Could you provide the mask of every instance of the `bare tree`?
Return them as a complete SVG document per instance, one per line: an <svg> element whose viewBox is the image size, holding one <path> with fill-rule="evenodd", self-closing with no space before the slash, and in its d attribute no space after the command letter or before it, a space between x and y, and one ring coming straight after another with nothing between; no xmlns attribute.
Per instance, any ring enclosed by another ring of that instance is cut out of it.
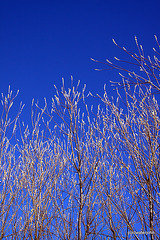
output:
<svg viewBox="0 0 160 240"><path fill-rule="evenodd" d="M104 97L100 97L105 104L107 111L103 115L104 120L105 118L107 129L106 134L108 136L108 144L110 147L110 152L119 171L118 175L122 177L120 183L122 184L115 198L114 194L111 201L120 215L122 220L126 226L126 230L122 232L131 232L137 238L138 234L141 230L145 235L147 239L150 235L150 239L159 239L160 233L159 217L160 209L160 157L159 159L160 143L160 117L159 102L156 93L160 92L159 72L160 68L158 57L154 56L152 61L150 57L145 58L142 46L138 44L137 38L135 38L139 54L133 53L125 49L120 47L114 42L117 46L130 56L135 62L127 62L136 69L133 71L126 69L122 66L117 65L108 60L103 64L108 66L113 69L118 69L122 78L122 83L118 82L117 89L117 102L110 101L105 90ZM123 86L124 92L120 94L119 86ZM115 58L118 62L127 64L125 61ZM106 195L110 196L108 189ZM158 54L159 54L154 48L153 50ZM158 44L159 45L157 38L155 37ZM124 75L128 72L128 76ZM138 68L136 73L137 66Z"/></svg>
<svg viewBox="0 0 160 240"><path fill-rule="evenodd" d="M21 104L18 112L16 116L11 121L11 113L13 102L17 96L18 92L13 98L12 93L9 86L7 97L2 94L2 101L1 99L2 106L1 110L0 129L0 230L1 228L0 235L0 239L3 239L7 235L9 236L11 233L16 231L15 227L16 223L17 214L20 207L15 203L17 203L17 199L20 190L17 184L19 172L16 161L16 142L14 139L15 134L20 113L21 113L23 107Z"/></svg>
<svg viewBox="0 0 160 240"><path fill-rule="evenodd" d="M99 137L95 135L94 127L91 122L90 115L85 99L88 97L85 94L85 86L80 94L77 87L71 86L73 87L66 92L64 82L60 93L56 88L57 94L52 104L52 115L47 110L45 113L51 120L51 122L54 122L54 114L60 118L62 124L56 124L57 132L60 142L59 146L64 155L63 157L65 162L65 171L61 179L61 194L59 194L60 199L57 200L58 208L60 213L57 228L59 231L59 239L97 239L99 235L103 233L103 222L101 219L101 208L99 195L98 182L98 166L101 159L99 141ZM82 108L85 112L80 112Z"/></svg>

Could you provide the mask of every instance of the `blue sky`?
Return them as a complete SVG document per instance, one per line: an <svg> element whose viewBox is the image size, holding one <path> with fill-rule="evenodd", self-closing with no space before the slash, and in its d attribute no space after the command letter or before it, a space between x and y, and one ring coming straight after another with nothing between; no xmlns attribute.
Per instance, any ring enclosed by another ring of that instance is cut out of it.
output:
<svg viewBox="0 0 160 240"><path fill-rule="evenodd" d="M119 79L118 73L114 71L95 72L93 68L101 67L90 60L90 57L103 61L107 58L112 60L114 56L118 57L122 54L111 41L113 37L120 45L132 50L136 50L134 39L135 34L138 38L140 43L142 43L147 53L151 53L152 47L156 45L154 39L154 34L160 37L160 2L156 0L149 1L145 0L123 1L94 0L78 1L53 1L18 0L12 1L10 0L0 1L0 92L6 93L9 85L15 93L18 88L20 91L18 100L26 104L24 111L30 109L32 98L39 99L41 102L45 96L49 101L54 94L54 89L53 85L61 86L61 78L64 77L67 86L69 86L70 80L70 76L73 75L75 83L80 79L82 85L87 83L87 90L94 94L98 93L103 94L103 85L107 84L108 93L113 94L109 81Z"/></svg>
<svg viewBox="0 0 160 240"><path fill-rule="evenodd" d="M61 87L61 78L63 77L68 88L70 85L70 77L73 76L75 85L80 78L81 82L81 88L85 83L87 86L87 91L91 91L94 95L97 93L103 95L103 87L106 83L109 96L116 94L111 87L110 80L115 81L120 80L117 70L97 72L94 69L102 66L90 60L92 58L103 61L107 58L112 61L114 56L125 58L125 54L120 51L112 42L113 37L119 45L127 48L133 51L137 51L134 39L135 35L137 36L139 41L144 47L146 54L152 54L152 47L157 46L153 36L156 34L160 42L160 0L94 0L85 0L78 1L66 0L44 0L0 0L0 93L7 93L9 84L14 93L19 89L20 91L13 111L17 112L18 108L18 104L22 101L25 105L21 118L27 122L30 116L31 103L33 98L39 99L40 105L44 105L44 96L49 103L55 93L54 84L59 88Z"/></svg>

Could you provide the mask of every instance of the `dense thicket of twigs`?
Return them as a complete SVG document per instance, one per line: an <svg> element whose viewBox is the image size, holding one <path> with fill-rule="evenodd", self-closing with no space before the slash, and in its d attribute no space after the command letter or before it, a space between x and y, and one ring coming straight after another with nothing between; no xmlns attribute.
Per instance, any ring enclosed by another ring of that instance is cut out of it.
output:
<svg viewBox="0 0 160 240"><path fill-rule="evenodd" d="M126 70L114 64L107 60L107 65L129 73L128 77L123 75L122 84L124 92L122 96L118 89L117 96L111 101L104 88L104 96L95 96L100 101L97 109L87 106L87 102L92 102L93 97L91 93L85 95L85 87L79 92L79 86L71 86L71 89L66 90L63 81L61 90L56 89L56 94L52 100L52 109L48 108L46 100L44 102L44 108L32 102L31 119L32 127L28 127L21 120L20 114L23 108L21 104L16 117L10 120L10 112L17 93L14 97L10 88L6 97L2 95L2 103L0 125L0 239L69 239L116 239L159 239L160 235L160 131L160 119L159 98L160 88L159 74L160 66L158 56L154 56L153 60L144 56L143 49L136 39L139 55L130 52L123 48L126 53L130 55L137 67L137 73Z"/></svg>

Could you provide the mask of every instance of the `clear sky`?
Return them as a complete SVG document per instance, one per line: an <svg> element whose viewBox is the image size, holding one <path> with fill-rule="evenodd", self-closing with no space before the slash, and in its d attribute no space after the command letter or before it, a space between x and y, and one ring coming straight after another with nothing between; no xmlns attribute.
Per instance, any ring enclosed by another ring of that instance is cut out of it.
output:
<svg viewBox="0 0 160 240"><path fill-rule="evenodd" d="M69 86L70 76L73 75L75 83L80 79L82 85L87 83L87 90L94 94L98 93L101 94L103 90L103 84L107 84L108 91L112 93L109 80L115 80L119 77L117 72L113 71L109 71L97 72L93 70L99 66L90 60L90 57L103 61L107 58L111 59L115 56L119 57L121 53L112 42L112 37L116 40L118 44L132 50L135 50L134 36L136 35L143 46L147 53L151 51L153 46L155 46L154 33L160 38L160 0L136 0L132 1L106 0L87 0L83 1L61 0L57 1L53 0L26 0L8 0L0 1L0 3L0 92L6 93L9 85L14 92L18 89L20 90L18 101L23 101L26 105L26 112L30 105L33 97L41 101L45 96L49 101L54 93L54 89L53 85L61 86L61 78L64 77L67 86Z"/></svg>

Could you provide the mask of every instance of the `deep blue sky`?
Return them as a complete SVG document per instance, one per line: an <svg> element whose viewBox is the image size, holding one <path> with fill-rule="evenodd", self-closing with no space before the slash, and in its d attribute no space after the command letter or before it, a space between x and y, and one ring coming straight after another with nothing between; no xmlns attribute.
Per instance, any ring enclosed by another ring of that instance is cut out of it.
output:
<svg viewBox="0 0 160 240"><path fill-rule="evenodd" d="M152 47L155 46L154 33L160 38L160 0L154 0L150 1L144 0L124 1L100 0L70 1L38 0L40 1L30 0L26 1L22 0L0 0L0 92L6 93L10 84L13 91L20 90L18 101L23 101L26 105L26 111L31 103L32 98L42 100L46 96L48 100L54 95L54 84L60 87L61 83L61 79L63 76L68 87L69 86L70 76L73 75L75 83L80 79L82 85L87 83L87 90L92 92L101 94L103 90L103 85L107 82L108 91L112 93L109 81L119 78L117 72L110 71L97 72L93 70L99 66L90 60L91 57L103 61L107 58L111 59L115 56L119 57L121 53L112 42L112 37L121 45L131 49L135 50L134 36L136 35L146 51L151 51Z"/></svg>

